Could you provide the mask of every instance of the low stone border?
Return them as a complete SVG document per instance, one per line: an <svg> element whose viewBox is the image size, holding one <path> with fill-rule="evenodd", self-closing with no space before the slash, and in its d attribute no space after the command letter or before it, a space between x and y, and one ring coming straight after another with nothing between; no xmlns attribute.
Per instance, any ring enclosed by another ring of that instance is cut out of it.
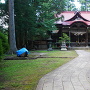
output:
<svg viewBox="0 0 90 90"><path fill-rule="evenodd" d="M46 57L42 56L44 57L41 56L37 58L76 58L74 57Z"/></svg>
<svg viewBox="0 0 90 90"><path fill-rule="evenodd" d="M3 60L28 60L33 59L37 59L37 57L31 57L33 58L29 57L7 57Z"/></svg>
<svg viewBox="0 0 90 90"><path fill-rule="evenodd" d="M74 57L47 57L43 56L31 57L17 57L13 56L15 57L7 57L3 60L28 60L40 58L76 58Z"/></svg>

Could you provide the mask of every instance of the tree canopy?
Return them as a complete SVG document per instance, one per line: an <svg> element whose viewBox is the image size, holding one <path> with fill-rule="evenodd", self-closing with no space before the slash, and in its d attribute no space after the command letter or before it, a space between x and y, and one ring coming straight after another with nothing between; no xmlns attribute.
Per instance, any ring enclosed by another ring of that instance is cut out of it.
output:
<svg viewBox="0 0 90 90"><path fill-rule="evenodd" d="M90 0L78 0L81 4L81 11L90 11Z"/></svg>

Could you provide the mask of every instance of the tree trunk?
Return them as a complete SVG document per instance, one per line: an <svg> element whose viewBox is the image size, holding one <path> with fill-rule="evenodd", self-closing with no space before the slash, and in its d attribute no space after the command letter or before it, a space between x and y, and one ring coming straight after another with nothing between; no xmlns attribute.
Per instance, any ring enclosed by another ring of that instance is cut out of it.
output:
<svg viewBox="0 0 90 90"><path fill-rule="evenodd" d="M14 0L9 0L9 34L10 48L9 53L11 54L16 53L17 47L16 49L16 44L15 33L15 29L14 16Z"/></svg>

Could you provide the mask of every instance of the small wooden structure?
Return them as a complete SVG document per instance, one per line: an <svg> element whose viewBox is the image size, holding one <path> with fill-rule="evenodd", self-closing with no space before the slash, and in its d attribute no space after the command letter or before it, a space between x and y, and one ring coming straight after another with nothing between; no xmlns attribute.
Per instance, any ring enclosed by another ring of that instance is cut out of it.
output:
<svg viewBox="0 0 90 90"><path fill-rule="evenodd" d="M72 11L65 11L59 14L57 14L56 13L55 18L59 18L62 17L62 19L59 19L59 20L55 22L55 24L58 29L56 32L56 36L55 34L55 30L54 32L53 30L54 34L52 33L54 36L54 40L55 38L57 42L58 38L62 36L62 33L66 33L70 38L70 42L72 43L68 44L73 47L77 47L81 46L79 47L83 46L81 47L86 46L90 46L90 11L82 11L78 12Z"/></svg>

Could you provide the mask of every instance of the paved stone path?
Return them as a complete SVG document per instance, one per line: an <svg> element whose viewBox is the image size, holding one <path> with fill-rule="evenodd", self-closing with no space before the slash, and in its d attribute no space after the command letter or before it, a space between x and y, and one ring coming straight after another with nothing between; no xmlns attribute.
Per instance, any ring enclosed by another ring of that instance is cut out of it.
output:
<svg viewBox="0 0 90 90"><path fill-rule="evenodd" d="M64 65L49 73L40 79L39 84L38 82L37 89L35 90L90 90L90 53L83 50L76 50L76 51L79 55L79 56L66 64L64 64Z"/></svg>

